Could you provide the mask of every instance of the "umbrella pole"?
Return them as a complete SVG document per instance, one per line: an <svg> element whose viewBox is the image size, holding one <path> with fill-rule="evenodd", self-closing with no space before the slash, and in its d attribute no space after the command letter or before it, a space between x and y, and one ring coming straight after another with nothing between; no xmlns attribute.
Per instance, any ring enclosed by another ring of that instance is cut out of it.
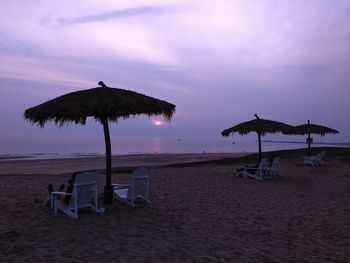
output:
<svg viewBox="0 0 350 263"><path fill-rule="evenodd" d="M309 158L311 154L311 150L310 137L310 131L308 134L308 156ZM311 121L307 120L308 128L310 127L310 122Z"/></svg>
<svg viewBox="0 0 350 263"><path fill-rule="evenodd" d="M311 150L310 137L310 133L308 133L308 154L309 158L311 154Z"/></svg>
<svg viewBox="0 0 350 263"><path fill-rule="evenodd" d="M105 142L106 152L106 184L104 188L104 203L107 204L111 204L113 201L113 188L111 184L111 146L109 129L108 122L107 118L103 118L102 122L103 126Z"/></svg>
<svg viewBox="0 0 350 263"><path fill-rule="evenodd" d="M258 134L258 138L259 152L259 164L262 158L261 143L261 135L259 131Z"/></svg>

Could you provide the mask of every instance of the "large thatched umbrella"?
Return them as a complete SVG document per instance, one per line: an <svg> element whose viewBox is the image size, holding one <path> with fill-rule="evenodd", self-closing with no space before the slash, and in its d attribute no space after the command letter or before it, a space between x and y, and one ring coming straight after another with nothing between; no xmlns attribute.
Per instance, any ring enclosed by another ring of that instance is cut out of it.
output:
<svg viewBox="0 0 350 263"><path fill-rule="evenodd" d="M309 120L308 119L307 124L303 124L298 126L296 126L291 130L287 132L284 132L284 134L299 135L303 135L308 134L308 139L307 137L306 142L308 145L308 156L310 156L311 152L311 145L313 141L310 135L313 134L318 134L322 136L326 134L335 134L340 133L336 130L322 125L311 124Z"/></svg>
<svg viewBox="0 0 350 263"><path fill-rule="evenodd" d="M112 203L113 197L113 188L111 185L111 147L108 121L116 121L121 118L126 119L132 116L143 114L150 116L155 115L163 115L165 119L170 120L175 111L175 105L133 91L108 87L101 81L98 83L101 87L73 92L56 98L31 108L27 109L24 113L24 117L34 124L35 123L42 127L49 121L52 121L60 126L70 122L85 125L87 117L93 117L103 125L105 139L106 153L106 185L104 191L104 203Z"/></svg>
<svg viewBox="0 0 350 263"><path fill-rule="evenodd" d="M263 136L268 133L276 133L284 131L287 131L293 128L293 127L287 124L280 122L269 120L264 119L260 119L256 113L255 115L256 119L241 123L230 128L226 129L221 132L222 136L228 136L232 133L237 132L241 135L243 135L247 134L251 132L255 132L258 134L259 152L259 163L262 158L261 143L261 136Z"/></svg>

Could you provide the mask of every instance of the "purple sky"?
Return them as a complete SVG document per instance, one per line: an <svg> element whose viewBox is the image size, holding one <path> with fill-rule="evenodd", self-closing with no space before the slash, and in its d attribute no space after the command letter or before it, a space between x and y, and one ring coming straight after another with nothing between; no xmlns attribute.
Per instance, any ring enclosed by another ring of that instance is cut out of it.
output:
<svg viewBox="0 0 350 263"><path fill-rule="evenodd" d="M8 1L0 0L2 12L0 19L0 113L0 144L19 144L43 142L55 139L75 142L79 138L94 136L102 137L102 128L92 120L84 127L74 125L61 129L52 125L41 129L26 122L21 115L25 109L71 91L96 87L99 80L103 80L109 86L129 89L174 103L178 107L172 123L158 126L153 124L156 118L139 117L110 125L112 136L149 136L171 138L220 138L221 131L238 123L252 119L255 112L262 118L281 121L294 125L305 123L309 119L314 123L330 126L340 131L340 135L323 137L325 141L350 141L350 44L350 0L282 1L270 0L234 1L198 0L130 1L78 0L74 1L14 0ZM237 134L236 139L244 139Z"/></svg>

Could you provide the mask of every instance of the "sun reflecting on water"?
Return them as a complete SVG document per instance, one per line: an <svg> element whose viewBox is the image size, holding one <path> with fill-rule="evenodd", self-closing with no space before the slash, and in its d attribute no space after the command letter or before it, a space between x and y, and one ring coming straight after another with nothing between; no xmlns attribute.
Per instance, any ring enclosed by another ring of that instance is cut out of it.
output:
<svg viewBox="0 0 350 263"><path fill-rule="evenodd" d="M152 124L156 126L160 126L164 124L162 122L161 120L154 120L153 119Z"/></svg>

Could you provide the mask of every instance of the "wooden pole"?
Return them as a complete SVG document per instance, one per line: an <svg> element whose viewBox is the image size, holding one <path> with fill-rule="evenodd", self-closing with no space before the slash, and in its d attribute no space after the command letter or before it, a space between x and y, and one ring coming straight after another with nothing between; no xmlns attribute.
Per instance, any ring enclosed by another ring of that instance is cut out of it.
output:
<svg viewBox="0 0 350 263"><path fill-rule="evenodd" d="M308 134L308 155L310 158L311 152L311 144L310 137L311 139L310 135L310 131ZM308 119L308 122L307 120L309 126L310 122Z"/></svg>
<svg viewBox="0 0 350 263"><path fill-rule="evenodd" d="M310 133L308 133L308 156L312 155L311 154L311 148L310 137Z"/></svg>
<svg viewBox="0 0 350 263"><path fill-rule="evenodd" d="M107 118L103 118L102 122L103 126L105 142L106 154L106 184L104 188L104 203L107 204L111 204L113 201L113 188L111 184L111 146L109 128L108 124L108 120Z"/></svg>
<svg viewBox="0 0 350 263"><path fill-rule="evenodd" d="M261 143L261 135L259 131L258 133L258 137L259 151L259 164L262 158Z"/></svg>
<svg viewBox="0 0 350 263"><path fill-rule="evenodd" d="M261 143L261 134L262 133L258 132L258 139L259 153L259 164L262 158ZM258 121L260 119L257 114L254 114L254 115Z"/></svg>

